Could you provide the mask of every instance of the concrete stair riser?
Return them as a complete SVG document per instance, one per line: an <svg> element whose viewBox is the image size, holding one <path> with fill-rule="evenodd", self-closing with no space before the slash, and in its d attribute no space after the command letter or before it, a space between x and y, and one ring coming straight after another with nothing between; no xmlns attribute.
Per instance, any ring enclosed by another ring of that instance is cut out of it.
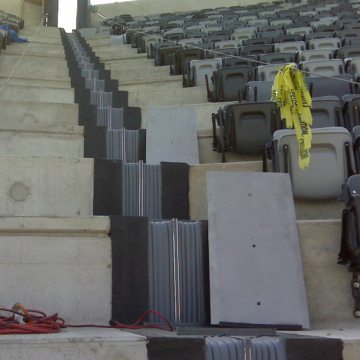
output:
<svg viewBox="0 0 360 360"><path fill-rule="evenodd" d="M54 158L38 157L1 156L0 159L0 170L3 175L0 181L0 201L2 205L0 209L0 216L71 216L75 217L80 216L90 216L93 212L93 181L94 165L92 159L68 158L52 157Z"/></svg>

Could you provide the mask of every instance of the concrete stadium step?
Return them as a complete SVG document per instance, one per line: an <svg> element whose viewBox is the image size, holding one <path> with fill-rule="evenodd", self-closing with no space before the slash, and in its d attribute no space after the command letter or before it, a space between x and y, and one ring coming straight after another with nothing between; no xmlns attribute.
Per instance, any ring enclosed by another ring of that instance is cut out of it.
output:
<svg viewBox="0 0 360 360"><path fill-rule="evenodd" d="M43 335L9 335L1 336L0 343L2 350L0 354L0 360L7 360L11 359L24 360L90 360L94 359L99 360L147 360L147 341L146 337L119 330L105 329L64 329L61 333L57 334Z"/></svg>
<svg viewBox="0 0 360 360"><path fill-rule="evenodd" d="M84 156L84 132L83 127L77 126L37 126L35 130L33 126L18 126L15 122L13 128L2 129L0 123L0 154L3 156L25 156L46 157L57 156L75 158L79 158Z"/></svg>
<svg viewBox="0 0 360 360"><path fill-rule="evenodd" d="M206 179L208 171L228 171L251 172L262 172L262 161L248 161L246 162L237 162L190 165L190 191L189 195L190 203L190 218L196 220L207 219L207 184ZM310 200L296 199L295 204L297 219L341 219L341 211L344 206L342 202L335 199L325 200L318 200L314 201Z"/></svg>
<svg viewBox="0 0 360 360"><path fill-rule="evenodd" d="M170 72L170 66L159 66L155 67L150 65L139 66L134 72L122 67L117 67L111 70L111 74L112 78L117 79L121 82L138 81L142 80L145 81L156 81L162 77L169 76Z"/></svg>
<svg viewBox="0 0 360 360"><path fill-rule="evenodd" d="M342 355L342 360L359 360L360 338L360 334L358 329L344 329L335 327L331 329L306 331L298 332L281 332L284 334L298 335L317 338L334 339L340 339L342 343L343 348Z"/></svg>
<svg viewBox="0 0 360 360"><path fill-rule="evenodd" d="M86 324L84 323L108 324L111 314L111 241L108 235L110 228L109 218L105 217L79 217L75 218L31 217L0 217L0 242L2 250L0 254L0 280L2 288L0 303L1 307L11 308L15 303L19 302L31 309L36 309L44 311L49 315L57 313L69 323ZM0 359L4 358L5 353L1 352ZM56 199L60 203L62 199Z"/></svg>
<svg viewBox="0 0 360 360"><path fill-rule="evenodd" d="M193 88L175 88L170 91L163 90L155 91L150 92L145 90L133 91L129 91L129 106L137 106L143 108L149 107L151 106L155 107L162 106L178 106L192 104L198 104L205 103L207 99L206 87L195 87Z"/></svg>
<svg viewBox="0 0 360 360"><path fill-rule="evenodd" d="M4 101L7 100L12 101L17 99L28 102L49 103L56 103L73 104L75 99L74 89L60 88L31 87L25 87L17 85L7 85L0 93L0 101Z"/></svg>
<svg viewBox="0 0 360 360"><path fill-rule="evenodd" d="M49 60L48 58L40 57L24 57L21 62L17 65L16 70L15 66L21 58L20 56L16 55L5 55L0 57L0 74L8 76L13 73L15 69L15 75L19 77L41 79L58 80L69 79L69 70L66 63L65 59L55 59Z"/></svg>
<svg viewBox="0 0 360 360"><path fill-rule="evenodd" d="M229 102L208 102L206 99L206 102L197 104L187 104L180 106L168 106L169 110L171 110L174 108L179 108L184 109L190 108L194 110L196 114L197 126L198 130L212 130L212 113L217 113L219 109L229 104L234 104L238 103L237 101ZM148 116L149 109L145 107L142 110L142 127L146 129L146 120ZM193 88L184 88L184 91L188 90L197 89L201 89L206 92L205 88L201 87L195 87Z"/></svg>
<svg viewBox="0 0 360 360"><path fill-rule="evenodd" d="M154 67L154 60L152 59L148 59L147 54L143 53L138 53L134 52L136 53L129 53L117 54L110 55L107 57L100 57L101 61L107 64L111 64L121 62L133 60L131 61L137 61L147 60L148 64L152 63ZM97 53L96 54L98 57Z"/></svg>
<svg viewBox="0 0 360 360"><path fill-rule="evenodd" d="M104 61L105 67L107 69L113 71L117 70L126 69L130 72L134 72L139 68L150 68L155 67L154 64L153 60L145 58L127 58L129 59L125 59ZM167 66L168 70L169 70L168 75L170 74L169 66Z"/></svg>
<svg viewBox="0 0 360 360"><path fill-rule="evenodd" d="M2 114L0 127L2 130L9 129L16 129L24 126L35 130L39 127L54 126L73 126L78 124L78 104L47 103L25 102L20 97L21 101L7 100L0 100L1 115Z"/></svg>
<svg viewBox="0 0 360 360"><path fill-rule="evenodd" d="M174 88L183 89L182 79L182 75L179 76L169 76L160 78L156 81L149 82L142 80L134 80L126 82L120 79L119 82L119 89L122 90L131 92L140 91L146 91L150 92L155 91L162 91L166 90L169 91ZM113 75L111 79L116 79Z"/></svg>
<svg viewBox="0 0 360 360"><path fill-rule="evenodd" d="M59 37L60 35L59 28L55 27L35 26L27 26L26 23L24 29L20 30L20 33L27 33L32 34L37 33L41 35L54 37L52 36Z"/></svg>
<svg viewBox="0 0 360 360"><path fill-rule="evenodd" d="M64 48L60 45L49 44L45 45L33 43L24 44L20 43L13 43L5 49L2 53L2 55L6 54L7 55L22 55L26 51L26 57L32 56L53 57L63 59L65 59L65 55Z"/></svg>
<svg viewBox="0 0 360 360"><path fill-rule="evenodd" d="M61 80L58 77L55 81L48 78L46 79L40 79L32 77L28 78L22 78L20 74L20 76L15 75L9 80L9 74L0 74L0 88L5 82L10 85L14 85L28 87L36 87L55 88L71 89L71 83L70 78ZM23 75L26 76L28 75Z"/></svg>
<svg viewBox="0 0 360 360"><path fill-rule="evenodd" d="M99 56L102 61L105 61L110 60L115 58L119 58L139 55L139 56L143 57L145 53L137 53L137 49L134 48L133 49L131 45L110 45L106 47L96 48L94 48L94 52L95 51L97 56ZM91 47L92 46L89 40L87 40L87 41Z"/></svg>
<svg viewBox="0 0 360 360"><path fill-rule="evenodd" d="M93 214L93 184L94 166L93 159L52 157L0 156L0 171L2 175L0 181L0 217L19 216L45 216L54 217L65 216L69 217L88 216Z"/></svg>

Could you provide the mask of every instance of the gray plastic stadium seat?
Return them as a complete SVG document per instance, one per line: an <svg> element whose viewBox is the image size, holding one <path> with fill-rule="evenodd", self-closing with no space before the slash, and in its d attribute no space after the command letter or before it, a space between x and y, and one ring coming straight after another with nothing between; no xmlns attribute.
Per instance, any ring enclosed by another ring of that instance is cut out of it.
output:
<svg viewBox="0 0 360 360"><path fill-rule="evenodd" d="M298 145L296 137L295 130L279 130L274 133L272 149L273 155L273 170L279 172L289 172L291 177L294 196L299 198L312 199L327 199L340 197L342 193L342 186L354 169L354 160L351 148L352 139L349 131L341 127L327 127L329 128L313 129L311 156L310 166L305 171L299 168L298 159Z"/></svg>
<svg viewBox="0 0 360 360"><path fill-rule="evenodd" d="M339 58L345 59L346 58L351 58L360 57L360 45L356 45L358 46L346 46L339 49L336 53L336 57Z"/></svg>
<svg viewBox="0 0 360 360"><path fill-rule="evenodd" d="M201 44L202 42L202 38L189 38L185 39L182 39L178 41L178 45L185 47L188 45L194 45Z"/></svg>
<svg viewBox="0 0 360 360"><path fill-rule="evenodd" d="M262 81L274 81L275 78L278 72L280 64L275 64L273 65L259 65L257 68L257 80ZM284 65L286 64L281 64Z"/></svg>
<svg viewBox="0 0 360 360"><path fill-rule="evenodd" d="M211 75L212 77L213 72L221 68L222 66L222 58L215 58L213 59L195 60L191 60L188 64L188 79L184 81L186 81L187 86L202 86L206 85L205 75L207 75L210 80Z"/></svg>
<svg viewBox="0 0 360 360"><path fill-rule="evenodd" d="M269 101L271 100L273 81L249 81L245 86L245 95L244 97L247 102L262 102Z"/></svg>
<svg viewBox="0 0 360 360"><path fill-rule="evenodd" d="M316 128L331 127L340 126L344 127L344 121L342 111L341 103L340 99L334 96L329 96L327 97L317 98L313 98L312 104L311 111L313 117L313 121L312 128Z"/></svg>
<svg viewBox="0 0 360 360"><path fill-rule="evenodd" d="M297 35L295 34L304 35L302 36L307 35L313 32L313 29L310 27L294 27L292 28L287 28L287 34L292 35Z"/></svg>
<svg viewBox="0 0 360 360"><path fill-rule="evenodd" d="M270 64L281 64L295 62L295 57L296 59L295 53L287 52L283 53L277 52L278 53L273 53L261 55L259 56L259 60L260 62L264 62Z"/></svg>
<svg viewBox="0 0 360 360"><path fill-rule="evenodd" d="M327 38L310 39L307 44L309 50L310 49L330 49L335 50L341 47L341 41L339 38L329 37Z"/></svg>
<svg viewBox="0 0 360 360"><path fill-rule="evenodd" d="M223 161L225 161L225 152L230 151L246 154L260 154L264 145L268 142L275 130L281 128L280 116L276 104L272 102L268 102L246 103L242 103L227 105L220 109L217 114L213 114L212 118L213 122L213 141L214 149L223 154ZM216 123L220 128L220 136L217 136Z"/></svg>
<svg viewBox="0 0 360 360"><path fill-rule="evenodd" d="M257 37L258 38L254 38L246 40L243 41L243 46L247 46L262 45L271 44L273 39L272 37ZM259 36L260 33L258 33L258 36Z"/></svg>
<svg viewBox="0 0 360 360"><path fill-rule="evenodd" d="M323 60L328 60L333 58L334 54L333 50L329 49L321 49L319 50L306 50L298 52L297 57L298 58L298 62L310 61Z"/></svg>
<svg viewBox="0 0 360 360"><path fill-rule="evenodd" d="M345 125L346 128L350 130L360 125L360 94L351 94L347 95L344 95L342 98L343 106L343 110Z"/></svg>
<svg viewBox="0 0 360 360"><path fill-rule="evenodd" d="M241 45L239 41L235 40L226 40L222 41L216 42L214 44L215 49L220 49L233 48L237 48Z"/></svg>
<svg viewBox="0 0 360 360"><path fill-rule="evenodd" d="M208 99L211 101L230 101L237 100L242 97L245 84L254 78L254 68L250 66L238 66L234 67L228 67L220 69L213 73L212 79L213 85L213 92L208 85L207 87L208 93Z"/></svg>
<svg viewBox="0 0 360 360"><path fill-rule="evenodd" d="M292 42L274 43L274 51L277 52L290 52L294 53L298 51L301 51L306 49L306 46L304 41L296 41Z"/></svg>
<svg viewBox="0 0 360 360"><path fill-rule="evenodd" d="M360 57L353 57L355 58L350 58L346 63L346 69L348 73L355 75L360 73Z"/></svg>
<svg viewBox="0 0 360 360"><path fill-rule="evenodd" d="M272 44L265 44L261 45L245 46L244 46L241 51L241 55L259 55L273 52L273 48Z"/></svg>
<svg viewBox="0 0 360 360"><path fill-rule="evenodd" d="M323 75L326 76L335 76L345 74L344 63L342 59L332 59L330 60L320 60L300 62L299 65L299 69L303 70L305 76L310 77L314 77Z"/></svg>
<svg viewBox="0 0 360 360"><path fill-rule="evenodd" d="M335 96L341 99L345 95L354 93L354 84L352 84L352 76L348 74L343 75L335 76L331 78L320 77L306 78L306 82L311 93L312 97Z"/></svg>

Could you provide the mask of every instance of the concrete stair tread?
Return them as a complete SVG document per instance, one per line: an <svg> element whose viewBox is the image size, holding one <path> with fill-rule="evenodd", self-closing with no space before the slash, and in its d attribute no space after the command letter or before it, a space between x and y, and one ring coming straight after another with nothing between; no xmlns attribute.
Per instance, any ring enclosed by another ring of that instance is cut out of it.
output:
<svg viewBox="0 0 360 360"><path fill-rule="evenodd" d="M66 135L83 135L84 130L84 126L72 125L51 125L41 124L34 126L24 123L13 123L8 127L4 127L3 124L0 124L0 132L7 132L9 131L29 133L34 133Z"/></svg>
<svg viewBox="0 0 360 360"><path fill-rule="evenodd" d="M39 103L35 103L31 101L24 101L23 99L15 100L2 100L0 94L0 106L2 110L1 127L3 129L13 128L15 124L20 127L24 124L24 126L31 127L35 129L39 126L53 126L66 125L77 126L78 122L78 105L73 103L65 104L57 103L53 102L43 103L39 107Z"/></svg>
<svg viewBox="0 0 360 360"><path fill-rule="evenodd" d="M15 358L18 360L27 360L31 359L42 360L61 360L65 359L78 360L87 360L91 359L104 360L147 360L147 341L145 337L124 331L120 330L106 329L86 329L63 329L59 334L37 335L11 335L1 336L0 343L3 347L2 355L0 353L0 360Z"/></svg>

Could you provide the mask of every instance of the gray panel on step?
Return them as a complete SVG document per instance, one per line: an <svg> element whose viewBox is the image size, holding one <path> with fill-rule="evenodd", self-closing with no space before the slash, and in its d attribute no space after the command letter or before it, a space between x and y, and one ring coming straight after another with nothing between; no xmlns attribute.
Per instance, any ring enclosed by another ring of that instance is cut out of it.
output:
<svg viewBox="0 0 360 360"><path fill-rule="evenodd" d="M174 220L168 221L158 221L149 223L149 307L156 309L166 316L172 323L183 324L204 324L206 320L206 309L204 293L205 291L204 256L203 251L205 241L201 223L197 221L193 222L186 222ZM151 321L159 321L159 319L153 317Z"/></svg>
<svg viewBox="0 0 360 360"><path fill-rule="evenodd" d="M85 79L85 88L91 90L95 90L93 91L99 90L104 91L105 89L105 80L93 79Z"/></svg>
<svg viewBox="0 0 360 360"><path fill-rule="evenodd" d="M219 172L209 172L207 180L208 197L210 275L211 303L211 321L213 325L222 322L275 325L298 325L309 328L309 319L298 234L291 185L288 174Z"/></svg>
<svg viewBox="0 0 360 360"><path fill-rule="evenodd" d="M199 164L199 156L197 135L196 114L195 109L187 108L153 108L149 110L147 117L147 143L146 158L148 163L157 164L162 161L169 162L181 162L191 164Z"/></svg>
<svg viewBox="0 0 360 360"><path fill-rule="evenodd" d="M161 165L150 165L140 162L133 164L123 164L123 179L122 183L123 199L122 214L125 216L146 216L152 219L160 219L162 212L162 201L161 190L162 186L161 175Z"/></svg>
<svg viewBox="0 0 360 360"><path fill-rule="evenodd" d="M95 106L105 107L112 106L112 102L113 94L112 92L96 91L91 91L90 101L91 105L97 105Z"/></svg>
<svg viewBox="0 0 360 360"><path fill-rule="evenodd" d="M106 133L107 159L114 160L120 160L127 163L135 163L139 161L139 130L114 129L112 130L107 130Z"/></svg>
<svg viewBox="0 0 360 360"><path fill-rule="evenodd" d="M97 125L100 126L105 126L109 128L110 129L120 129L124 127L123 114L123 109L121 108L103 107L97 107Z"/></svg>
<svg viewBox="0 0 360 360"><path fill-rule="evenodd" d="M268 338L266 337L254 338L224 337L206 337L206 360L244 360L248 358L251 353L251 360L286 360L286 353L284 341L277 338Z"/></svg>

